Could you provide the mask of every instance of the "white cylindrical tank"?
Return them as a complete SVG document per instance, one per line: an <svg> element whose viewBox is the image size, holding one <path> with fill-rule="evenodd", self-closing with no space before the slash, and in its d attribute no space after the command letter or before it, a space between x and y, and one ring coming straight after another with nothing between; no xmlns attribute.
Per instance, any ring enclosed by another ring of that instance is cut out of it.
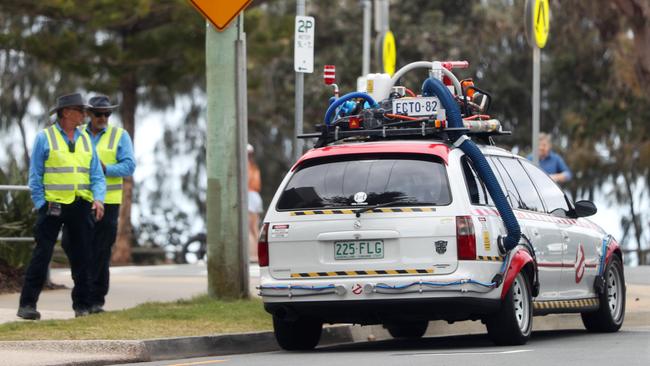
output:
<svg viewBox="0 0 650 366"><path fill-rule="evenodd" d="M373 97L375 101L379 102L389 97L391 89L391 78L389 74L383 73L376 73L372 74L368 74L366 80L366 92Z"/></svg>

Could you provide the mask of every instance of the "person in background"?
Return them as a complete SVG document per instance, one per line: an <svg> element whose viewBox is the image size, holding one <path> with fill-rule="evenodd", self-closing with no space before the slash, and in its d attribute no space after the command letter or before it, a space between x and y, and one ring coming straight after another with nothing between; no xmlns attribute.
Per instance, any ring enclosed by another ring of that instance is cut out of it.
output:
<svg viewBox="0 0 650 366"><path fill-rule="evenodd" d="M260 195L261 187L261 177L260 170L254 159L254 149L252 145L248 143L247 147L248 159L248 200L249 222L249 258L250 262L258 262L258 256L257 245L259 234L259 216L263 211L263 202Z"/></svg>
<svg viewBox="0 0 650 366"><path fill-rule="evenodd" d="M38 212L34 233L36 244L29 264L25 273L25 279L20 297L17 316L24 319L39 320L41 315L36 308L40 293L46 280L53 249L62 226L67 229L69 238L65 252L69 260L74 286L71 295L76 317L88 315L90 306L88 276L90 239L95 220L101 220L104 212L105 180L98 158L87 133L77 126L83 121L87 105L79 93L60 96L57 100L57 105L50 110L50 114L57 113L57 120L37 135L32 152L29 173L29 184L32 200Z"/></svg>
<svg viewBox="0 0 650 366"><path fill-rule="evenodd" d="M540 133L538 149L539 155L539 166L544 171L557 183L564 183L570 181L572 177L571 172L561 156L554 152L552 150L551 138L549 134L544 133ZM532 154L527 157L532 161Z"/></svg>
<svg viewBox="0 0 650 366"><path fill-rule="evenodd" d="M105 298L109 290L109 266L113 247L117 234L118 219L122 197L123 177L132 176L136 166L135 162L132 142L128 132L119 127L109 125L109 118L118 105L113 105L106 95L98 95L89 99L89 108L90 122L85 129L89 135L96 150L106 179L106 185L105 212L103 220L96 223L93 233L91 246L90 289L90 298L91 302L90 313L100 313L104 311Z"/></svg>

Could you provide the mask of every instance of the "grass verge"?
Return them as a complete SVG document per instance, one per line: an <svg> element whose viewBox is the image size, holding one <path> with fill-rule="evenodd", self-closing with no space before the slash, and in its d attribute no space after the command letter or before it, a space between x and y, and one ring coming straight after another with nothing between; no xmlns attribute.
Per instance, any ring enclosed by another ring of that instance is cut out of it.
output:
<svg viewBox="0 0 650 366"><path fill-rule="evenodd" d="M185 336L200 336L214 334L272 330L272 317L264 311L262 301L258 299L230 301L216 300L205 295L190 299L167 303L155 302L142 304L134 308L121 311L115 311L67 320L23 321L0 324L0 340L69 340L92 339L146 339Z"/></svg>

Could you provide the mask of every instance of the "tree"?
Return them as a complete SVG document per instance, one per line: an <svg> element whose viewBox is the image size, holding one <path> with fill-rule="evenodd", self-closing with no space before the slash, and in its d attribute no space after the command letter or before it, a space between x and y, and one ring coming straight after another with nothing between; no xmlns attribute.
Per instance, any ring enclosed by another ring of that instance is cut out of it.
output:
<svg viewBox="0 0 650 366"><path fill-rule="evenodd" d="M650 82L650 3L643 0L615 0L614 3L618 9L618 15L622 15L627 26L633 32L633 42L634 46L632 50L634 57L634 67L635 73L643 86Z"/></svg>
<svg viewBox="0 0 650 366"><path fill-rule="evenodd" d="M118 89L121 96L121 115L124 128L134 137L136 108L140 103L147 102L153 107L173 105L175 96L193 91L203 74L204 21L184 0L140 0L129 2L117 1L11 0L0 3L0 10L11 14L35 17L39 20L32 29L21 29L9 35L14 49L29 54L43 62L54 66L63 73L73 74L83 78L83 88L112 95ZM113 258L114 262L123 263L130 261L130 249L132 241L131 208L133 179L124 179L124 199L120 211L117 241Z"/></svg>

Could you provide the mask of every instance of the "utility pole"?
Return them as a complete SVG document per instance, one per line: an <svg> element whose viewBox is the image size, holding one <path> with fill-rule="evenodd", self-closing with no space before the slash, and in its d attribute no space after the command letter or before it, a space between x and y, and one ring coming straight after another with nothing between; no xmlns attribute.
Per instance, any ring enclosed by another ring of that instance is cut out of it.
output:
<svg viewBox="0 0 650 366"><path fill-rule="evenodd" d="M390 5L388 0L374 0L374 25L375 31L378 35L375 41L376 67L376 72L385 72L383 51L385 38L390 31L389 22L389 17Z"/></svg>
<svg viewBox="0 0 650 366"><path fill-rule="evenodd" d="M385 31L389 30L389 4L388 0L375 0L374 8L375 12L375 17L374 21L375 27L375 31L380 34Z"/></svg>
<svg viewBox="0 0 650 366"><path fill-rule="evenodd" d="M208 295L220 298L245 298L249 296L248 260L247 209L245 154L247 136L246 123L246 111L245 34L243 30L243 15L239 15L235 22L221 32L217 33L211 24L206 29L207 118L207 209L207 243Z"/></svg>
<svg viewBox="0 0 650 366"><path fill-rule="evenodd" d="M370 72L370 64L371 48L370 44L371 40L371 31L372 5L371 0L362 0L363 12L363 40L362 63L362 72L361 77L366 77Z"/></svg>

